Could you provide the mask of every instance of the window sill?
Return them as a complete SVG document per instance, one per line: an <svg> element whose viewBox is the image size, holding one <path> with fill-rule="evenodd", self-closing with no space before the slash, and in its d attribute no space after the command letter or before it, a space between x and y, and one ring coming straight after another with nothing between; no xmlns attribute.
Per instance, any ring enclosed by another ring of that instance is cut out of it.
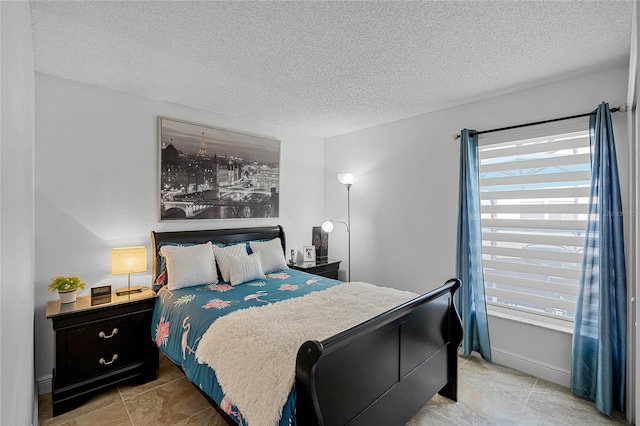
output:
<svg viewBox="0 0 640 426"><path fill-rule="evenodd" d="M517 311L491 306L487 306L487 314L490 316L509 320L522 323L529 325L552 330L571 335L573 334L573 323L564 321L558 320L553 323L542 321L537 319L532 315Z"/></svg>

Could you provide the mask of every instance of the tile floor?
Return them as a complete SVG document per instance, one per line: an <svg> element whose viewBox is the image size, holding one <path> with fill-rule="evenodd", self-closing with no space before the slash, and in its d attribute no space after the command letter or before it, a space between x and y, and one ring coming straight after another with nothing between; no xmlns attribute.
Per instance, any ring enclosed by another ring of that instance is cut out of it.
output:
<svg viewBox="0 0 640 426"><path fill-rule="evenodd" d="M471 425L593 425L626 424L625 417L617 412L612 418L602 415L594 408L593 403L574 397L565 388L520 372L494 364L488 364L477 356L459 358L459 399L457 403L437 395L420 410L406 426ZM224 421L182 374L166 357L161 356L158 378L153 382L136 386L120 386L97 396L77 409L52 418L51 403L51 394L41 395L39 402L39 424L43 426L69 425L198 425L225 426Z"/></svg>

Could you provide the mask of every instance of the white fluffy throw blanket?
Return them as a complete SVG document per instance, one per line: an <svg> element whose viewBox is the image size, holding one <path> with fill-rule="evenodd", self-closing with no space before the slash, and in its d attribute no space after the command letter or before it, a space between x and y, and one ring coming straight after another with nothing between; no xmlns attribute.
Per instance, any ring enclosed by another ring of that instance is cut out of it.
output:
<svg viewBox="0 0 640 426"><path fill-rule="evenodd" d="M295 365L298 348L307 340L323 340L397 306L418 296L414 293L357 282L350 282L297 298L285 300L269 305L238 310L218 319L211 325L201 340L195 353L199 363L205 363L214 368L223 391L240 410L249 426L274 426L280 421L283 407L295 381Z"/></svg>

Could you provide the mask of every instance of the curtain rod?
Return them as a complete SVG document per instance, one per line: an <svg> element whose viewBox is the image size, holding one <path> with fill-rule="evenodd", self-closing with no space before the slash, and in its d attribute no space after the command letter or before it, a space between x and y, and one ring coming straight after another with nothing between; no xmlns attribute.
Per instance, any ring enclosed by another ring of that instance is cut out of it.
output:
<svg viewBox="0 0 640 426"><path fill-rule="evenodd" d="M595 114L595 111L592 112L570 116L563 117L559 118L546 120L523 124L493 129L481 131L471 132L470 134L471 136L494 132L524 127L554 122L583 117L589 116ZM612 108L611 112L627 112L627 104L623 104L616 108ZM460 139L460 134L453 134L453 140Z"/></svg>

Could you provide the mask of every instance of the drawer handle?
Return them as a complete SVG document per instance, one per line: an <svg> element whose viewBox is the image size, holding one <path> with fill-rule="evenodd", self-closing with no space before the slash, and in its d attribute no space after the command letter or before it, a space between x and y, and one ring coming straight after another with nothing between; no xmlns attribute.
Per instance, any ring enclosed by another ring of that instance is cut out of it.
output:
<svg viewBox="0 0 640 426"><path fill-rule="evenodd" d="M99 363L100 364L105 365L109 365L113 363L114 361L118 359L118 355L116 354L115 353L112 357L111 361L109 361L107 362L104 358L100 358Z"/></svg>
<svg viewBox="0 0 640 426"><path fill-rule="evenodd" d="M116 328L114 328L111 333L110 335L106 335L104 331L99 332L99 337L102 338L107 339L111 338L118 333L118 329Z"/></svg>

